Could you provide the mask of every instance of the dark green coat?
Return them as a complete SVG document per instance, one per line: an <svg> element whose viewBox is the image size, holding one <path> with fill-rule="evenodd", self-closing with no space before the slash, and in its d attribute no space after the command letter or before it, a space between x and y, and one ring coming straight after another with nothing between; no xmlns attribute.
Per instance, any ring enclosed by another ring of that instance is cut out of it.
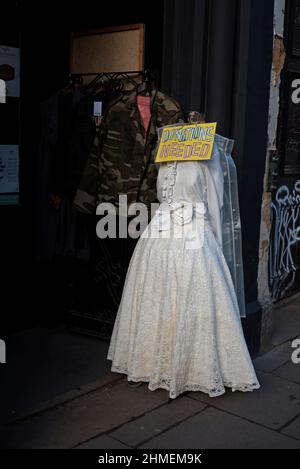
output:
<svg viewBox="0 0 300 469"><path fill-rule="evenodd" d="M127 194L128 205L133 202L142 202L149 206L153 202L157 201L156 190L157 167L154 162L157 139L156 128L182 121L182 113L177 101L154 89L151 94L151 120L147 134L142 123L136 101L137 93L133 92L124 95L112 104L106 111L100 131L96 137L78 189L75 198L74 202L77 209L86 213L95 213L96 207L100 202L109 202L117 206L119 194Z"/></svg>

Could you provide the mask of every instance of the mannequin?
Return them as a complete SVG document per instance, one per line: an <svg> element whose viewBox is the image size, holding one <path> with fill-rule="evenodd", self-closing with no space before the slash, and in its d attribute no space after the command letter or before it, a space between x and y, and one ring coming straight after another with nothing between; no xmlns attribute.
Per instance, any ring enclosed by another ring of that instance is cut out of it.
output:
<svg viewBox="0 0 300 469"><path fill-rule="evenodd" d="M245 342L240 317L243 300L242 275L236 275L240 267L236 257L236 237L232 238L232 230L241 229L234 222L232 214L232 203L228 203L228 190L223 162L227 165L233 142L216 134L211 161L176 161L160 164L157 182L157 194L160 204L150 223L138 241L130 263L107 357L112 363L111 371L126 374L129 382L138 383L147 382L150 391L160 388L167 390L171 399L187 391L201 391L212 397L222 395L228 387L233 391L252 391L260 387ZM194 112L190 118L200 119ZM239 302L236 291L241 296ZM222 212L225 207L225 218Z"/></svg>

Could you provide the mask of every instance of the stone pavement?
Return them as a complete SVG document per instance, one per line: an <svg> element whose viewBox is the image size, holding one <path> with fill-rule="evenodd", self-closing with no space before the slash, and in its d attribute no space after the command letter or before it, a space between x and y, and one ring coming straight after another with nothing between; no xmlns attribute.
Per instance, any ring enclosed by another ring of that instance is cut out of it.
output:
<svg viewBox="0 0 300 469"><path fill-rule="evenodd" d="M77 334L71 334L66 326L54 328L43 328L39 327L27 330L5 337L7 353L7 364L0 364L0 422L11 420L14 416L31 412L32 407L36 408L37 405L43 405L57 396L65 395L67 397L77 395L80 388L88 383L93 383L97 386L97 380L107 374L110 370L110 364L106 359L108 344L95 338Z"/></svg>
<svg viewBox="0 0 300 469"><path fill-rule="evenodd" d="M291 346L292 340L300 336L300 299L298 297L292 301L283 303L275 310L276 320L273 343L274 347L271 351L257 358L254 363L261 383L261 389L252 393L228 392L224 395L213 399L202 393L188 393L174 400L169 400L167 391L160 390L151 393L146 384L136 388L129 387L124 376L109 373L102 379L97 382L60 396L49 401L2 428L1 445L6 448L56 448L107 449L150 448L161 449L254 448L300 448L300 365L292 364L291 357L293 350Z"/></svg>

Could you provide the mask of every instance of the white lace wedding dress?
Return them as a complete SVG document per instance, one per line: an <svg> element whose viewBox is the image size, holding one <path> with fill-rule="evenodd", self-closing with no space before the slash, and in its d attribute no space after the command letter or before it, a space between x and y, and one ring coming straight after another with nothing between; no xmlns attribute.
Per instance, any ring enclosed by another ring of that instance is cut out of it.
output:
<svg viewBox="0 0 300 469"><path fill-rule="evenodd" d="M197 162L177 162L161 164L157 181L158 197L161 205L137 244L129 266L122 297L115 323L107 358L112 361L111 371L126 374L129 381L146 381L150 390L161 388L168 390L170 398L175 398L185 391L202 391L213 397L223 394L226 386L233 390L248 391L260 388L244 338L237 300L230 272L222 251L213 214L208 212L210 204L207 198L207 183L204 164ZM192 223L195 219L198 232L192 229ZM199 210L195 207L197 203L202 203Z"/></svg>

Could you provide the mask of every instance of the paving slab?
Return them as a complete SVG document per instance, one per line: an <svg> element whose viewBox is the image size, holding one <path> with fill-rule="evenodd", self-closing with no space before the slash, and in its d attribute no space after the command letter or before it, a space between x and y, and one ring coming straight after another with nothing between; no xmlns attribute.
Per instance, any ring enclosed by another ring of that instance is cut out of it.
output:
<svg viewBox="0 0 300 469"><path fill-rule="evenodd" d="M94 438L91 440L76 447L76 449L131 449L130 447L106 435L101 435L101 436Z"/></svg>
<svg viewBox="0 0 300 469"><path fill-rule="evenodd" d="M298 417L283 429L282 430L281 432L284 434L291 436L300 440L300 414Z"/></svg>
<svg viewBox="0 0 300 469"><path fill-rule="evenodd" d="M226 394L215 398L211 398L203 393L189 393L189 396L194 399L199 399L200 401L212 406L242 417L249 420L273 429L279 429L300 413L300 385L284 380L271 374L259 372L258 376L261 386L261 388L252 392L243 393L238 391L233 393L229 390Z"/></svg>
<svg viewBox="0 0 300 469"><path fill-rule="evenodd" d="M16 414L9 420L4 423L12 423L21 420L27 419L35 415L46 411L50 409L67 403L79 397L87 394L98 389L117 381L122 380L122 376L118 374L109 372L100 379L96 381L79 387L71 391L61 394L60 394L52 399L43 402L22 412Z"/></svg>
<svg viewBox="0 0 300 469"><path fill-rule="evenodd" d="M274 372L275 375L287 380L300 384L300 364L294 364L293 362L289 362L276 370Z"/></svg>
<svg viewBox="0 0 300 469"><path fill-rule="evenodd" d="M203 403L185 397L181 397L171 401L170 403L164 406L150 412L135 421L127 423L109 435L133 447L134 447L157 435L163 431L195 414L200 412L207 407Z"/></svg>
<svg viewBox="0 0 300 469"><path fill-rule="evenodd" d="M291 356L294 349L291 347L292 341L289 341L285 343L258 357L254 361L254 365L256 370L267 372L272 372L278 368L291 360Z"/></svg>
<svg viewBox="0 0 300 469"><path fill-rule="evenodd" d="M92 438L97 435L111 431L119 426L152 410L168 402L168 393L162 390L158 390L154 392L149 391L146 385L136 388L130 388L127 383L118 381L115 385L111 384L106 387L70 402L64 405L22 422L7 426L5 436L0 443L7 448L71 448Z"/></svg>
<svg viewBox="0 0 300 469"><path fill-rule="evenodd" d="M140 447L143 448L168 449L228 449L267 449L271 448L282 449L300 449L300 442L294 439L258 425L216 409L208 408L199 414L190 418L184 422L158 436ZM205 463L205 454L203 460Z"/></svg>
<svg viewBox="0 0 300 469"><path fill-rule="evenodd" d="M110 371L111 362L106 359L108 344L95 338L81 335L71 334L66 327L52 329L38 328L24 331L6 338L7 362L4 366L0 366L0 414L5 422L14 419L17 415L30 412L35 407L55 398L60 395L77 389L100 379Z"/></svg>

